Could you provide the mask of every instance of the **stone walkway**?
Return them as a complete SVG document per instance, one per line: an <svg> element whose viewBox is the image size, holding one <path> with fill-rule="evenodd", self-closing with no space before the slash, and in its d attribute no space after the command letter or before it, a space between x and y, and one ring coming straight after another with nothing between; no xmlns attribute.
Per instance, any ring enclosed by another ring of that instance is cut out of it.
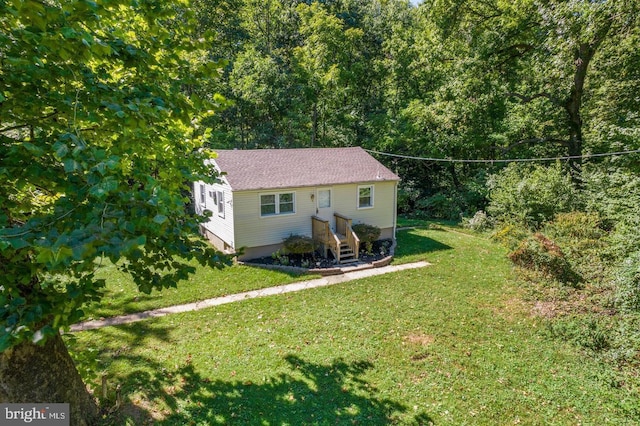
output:
<svg viewBox="0 0 640 426"><path fill-rule="evenodd" d="M425 267L431 265L427 262L422 261L414 263L387 266L378 268L360 269L356 268L349 272L338 275L334 275L312 280L298 282L284 285L208 299L192 303L167 307L143 312L97 320L86 321L71 326L71 331L81 331L116 325L127 324L150 318L160 317L176 313L195 311L215 306L256 298L295 292L313 288L328 286L352 280L406 270Z"/></svg>

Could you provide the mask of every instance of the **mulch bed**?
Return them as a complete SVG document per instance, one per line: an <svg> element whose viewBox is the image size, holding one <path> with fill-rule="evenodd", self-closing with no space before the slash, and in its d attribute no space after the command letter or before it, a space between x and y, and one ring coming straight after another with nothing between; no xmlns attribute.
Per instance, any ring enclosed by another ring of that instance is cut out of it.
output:
<svg viewBox="0 0 640 426"><path fill-rule="evenodd" d="M271 265L275 265L311 269L329 269L337 267L337 263L330 251L327 258L323 257L320 253L315 252L312 254L298 255L294 254L275 256L263 257L244 261L244 263L250 264ZM390 239L376 241L373 245L372 250L370 254L363 250L360 251L359 260L366 263L373 263L387 257L392 243Z"/></svg>

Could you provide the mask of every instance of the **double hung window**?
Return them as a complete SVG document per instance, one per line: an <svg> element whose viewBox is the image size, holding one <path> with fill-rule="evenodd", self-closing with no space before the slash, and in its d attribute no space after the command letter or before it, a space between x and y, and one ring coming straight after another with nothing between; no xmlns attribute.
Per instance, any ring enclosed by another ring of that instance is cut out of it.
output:
<svg viewBox="0 0 640 426"><path fill-rule="evenodd" d="M295 193L291 192L285 193L260 194L260 212L261 216L267 216L289 214L295 214Z"/></svg>
<svg viewBox="0 0 640 426"><path fill-rule="evenodd" d="M358 186L358 209L371 208L374 206L374 189L373 185L369 185L365 186Z"/></svg>

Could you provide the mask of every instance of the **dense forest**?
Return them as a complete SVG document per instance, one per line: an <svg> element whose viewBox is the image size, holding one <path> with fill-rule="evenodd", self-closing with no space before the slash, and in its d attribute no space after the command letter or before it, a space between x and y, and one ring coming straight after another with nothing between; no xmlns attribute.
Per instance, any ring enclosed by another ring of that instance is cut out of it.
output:
<svg viewBox="0 0 640 426"><path fill-rule="evenodd" d="M195 89L225 95L224 110L206 123L214 129L207 142L212 148L239 149L308 147L363 146L402 177L399 211L407 216L462 221L468 227L489 233L507 246L511 258L527 281L539 284L537 298L573 308L557 308L565 314L553 325L553 333L605 354L611 359L637 364L640 345L638 330L640 303L640 75L640 4L634 1L607 2L536 0L513 1L445 0L414 5L403 0L197 0L196 7L200 33L212 32L215 40L208 52L212 59L226 62L220 77Z"/></svg>
<svg viewBox="0 0 640 426"><path fill-rule="evenodd" d="M387 153L419 157L464 160L497 160L571 156L563 163L576 182L581 182L583 169L611 167L637 171L638 155L581 159L585 155L638 149L639 101L638 5L634 2L472 1L425 2L416 8L407 1L352 0L302 1L199 0L196 5L201 32L213 31L216 39L209 52L213 59L228 61L222 77L211 88L225 96L230 105L210 123L215 130L209 142L213 148L233 148L358 146ZM445 162L379 157L404 177L402 210L409 212L418 209L431 216L455 219L483 208L486 202L485 177L505 166L501 163Z"/></svg>

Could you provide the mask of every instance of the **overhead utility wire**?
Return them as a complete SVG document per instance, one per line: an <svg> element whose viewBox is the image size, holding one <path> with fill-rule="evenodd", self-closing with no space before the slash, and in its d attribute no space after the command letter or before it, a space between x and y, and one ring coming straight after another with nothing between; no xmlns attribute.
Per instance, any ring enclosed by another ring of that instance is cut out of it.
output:
<svg viewBox="0 0 640 426"><path fill-rule="evenodd" d="M462 159L440 158L420 157L397 154L387 153L373 150L365 149L365 151L376 154L398 158L437 162L464 163L499 163L522 162L536 162L564 160L593 158L596 157L601 157L630 154L635 153L640 153L640 149L596 154L588 154L577 156L549 157L539 158L517 159L497 159L493 160L485 159Z"/></svg>

